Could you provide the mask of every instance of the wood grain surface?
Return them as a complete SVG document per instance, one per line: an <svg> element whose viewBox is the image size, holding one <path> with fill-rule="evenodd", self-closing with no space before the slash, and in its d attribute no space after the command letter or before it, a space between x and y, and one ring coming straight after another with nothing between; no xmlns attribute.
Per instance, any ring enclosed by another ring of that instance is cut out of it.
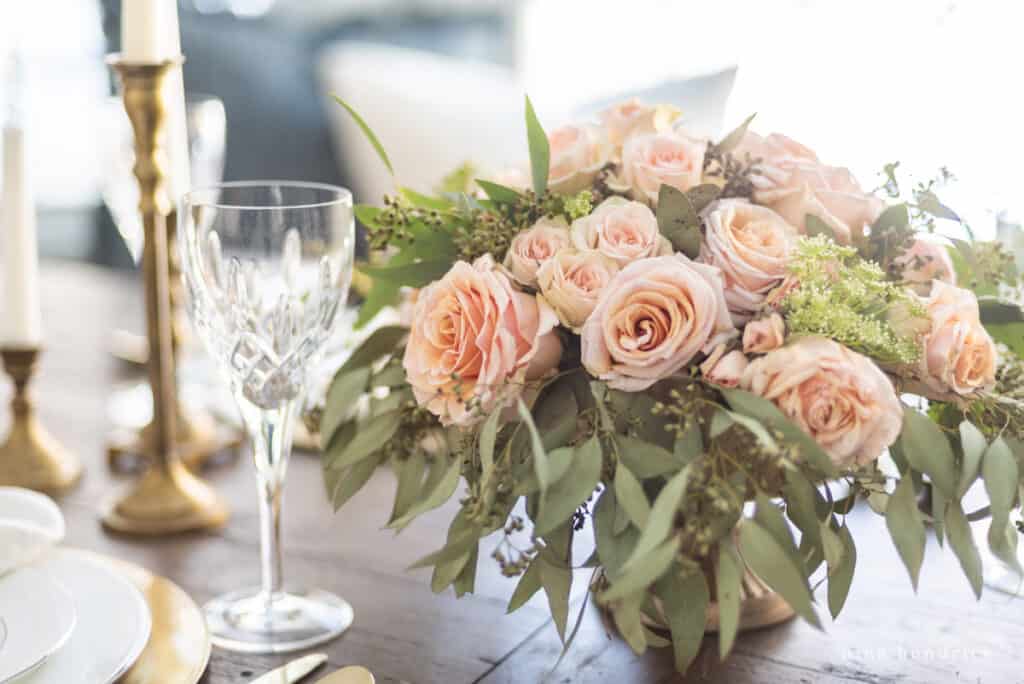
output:
<svg viewBox="0 0 1024 684"><path fill-rule="evenodd" d="M732 658L718 663L716 642L709 638L692 671L684 678L673 671L670 654L658 650L635 656L622 641L608 636L595 606L590 604L575 644L554 672L561 648L541 593L511 617L504 613L514 582L502 578L483 543L475 594L457 601L451 593L433 595L429 588L429 571L405 571L410 562L440 546L452 511L451 505L426 516L397 536L384 529L395 481L387 467L379 470L360 494L335 516L324 495L316 454L295 453L289 470L284 518L285 581L335 591L355 606L355 624L343 637L325 646L331 668L358 663L372 670L381 684L584 682L605 683L688 682L797 684L840 683L1024 682L1024 602L991 592L976 603L951 553L930 540L917 597L888 538L883 521L864 506L850 515L860 558L845 612L834 624L823 610L827 631L820 632L800 621L739 637ZM107 470L103 447L110 398L116 387L130 378L107 351L111 331L118 327L141 329L142 295L137 278L70 263L48 263L42 271L46 347L35 392L48 428L81 456L87 470L79 487L61 501L68 523L68 544L131 560L175 581L200 603L224 591L258 583L258 540L255 477L247 456L204 473L229 502L233 513L227 527L217 533L181 535L158 540L117 537L104 531L97 520L98 507L126 481ZM204 683L223 684L248 681L288 658L238 655L215 649ZM577 576L576 606L581 605L587 574ZM0 388L4 402L11 391L6 381Z"/></svg>

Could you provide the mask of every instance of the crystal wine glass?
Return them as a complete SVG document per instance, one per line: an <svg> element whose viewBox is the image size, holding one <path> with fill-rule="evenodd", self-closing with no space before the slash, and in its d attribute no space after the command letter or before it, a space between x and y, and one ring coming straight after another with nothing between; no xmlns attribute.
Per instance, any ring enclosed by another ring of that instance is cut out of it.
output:
<svg viewBox="0 0 1024 684"><path fill-rule="evenodd" d="M254 653L282 653L307 648L341 634L354 617L349 603L325 591L283 589L280 538L282 491L292 441L293 417L308 383L308 373L322 353L350 285L355 237L351 193L345 189L321 184L261 181L223 184L186 193L179 211L179 236L186 304L194 326L228 381L253 444L259 494L262 585L258 588L237 591L210 601L204 608L214 644L226 649Z"/></svg>

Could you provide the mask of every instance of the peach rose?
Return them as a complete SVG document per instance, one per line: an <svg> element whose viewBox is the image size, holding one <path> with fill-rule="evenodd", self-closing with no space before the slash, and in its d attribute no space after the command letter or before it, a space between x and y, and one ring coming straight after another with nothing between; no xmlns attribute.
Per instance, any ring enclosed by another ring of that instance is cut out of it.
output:
<svg viewBox="0 0 1024 684"><path fill-rule="evenodd" d="M768 190L786 182L791 174L783 167L788 163L799 161L818 163L818 157L811 149L777 132L764 137L748 130L731 154L740 160L755 162L757 173L751 175L751 181L757 190Z"/></svg>
<svg viewBox="0 0 1024 684"><path fill-rule="evenodd" d="M519 396L525 381L539 378L555 367L561 357L561 344L556 333L557 317L545 300L516 290L510 279L488 255L471 264L461 261L456 263L445 276L422 289L417 301L403 363L417 402L439 417L443 425L468 426L480 420L502 403Z"/></svg>
<svg viewBox="0 0 1024 684"><path fill-rule="evenodd" d="M700 366L701 373L709 382L723 387L734 388L738 386L741 376L750 362L740 350L734 350L725 354L725 345L718 345L714 351Z"/></svg>
<svg viewBox="0 0 1024 684"><path fill-rule="evenodd" d="M754 197L755 201L773 209L802 234L806 234L806 215L811 214L823 221L832 231L837 242L849 245L854 236L862 235L865 227L873 223L884 208L882 200L865 192L848 169L828 166L809 161L789 160L778 164L779 180L770 189L755 190Z"/></svg>
<svg viewBox="0 0 1024 684"><path fill-rule="evenodd" d="M562 194L569 194L577 192L590 186L596 178L601 169L611 160L611 146L600 128L592 125L567 125L554 130L548 135L550 156L548 186L550 191Z"/></svg>
<svg viewBox="0 0 1024 684"><path fill-rule="evenodd" d="M938 242L921 237L917 237L908 249L894 261L902 270L903 281L916 292L921 295L926 295L930 292L933 280L940 280L951 285L956 285L956 273L950 256L945 246Z"/></svg>
<svg viewBox="0 0 1024 684"><path fill-rule="evenodd" d="M713 203L704 211L705 237L700 250L699 261L717 266L722 270L725 281L725 295L736 324L744 322L760 309L768 293L780 284L786 276L790 255L797 238L796 231L773 210L738 199L725 199Z"/></svg>
<svg viewBox="0 0 1024 684"><path fill-rule="evenodd" d="M539 220L531 227L517 234L512 240L504 261L504 266L509 269L516 281L525 286L536 287L538 269L559 250L570 244L568 225L564 218L560 217L553 218L545 217Z"/></svg>
<svg viewBox="0 0 1024 684"><path fill-rule="evenodd" d="M558 252L541 266L537 279L540 290L558 316L562 324L578 334L582 326L596 306L599 298L607 285L619 270L618 264L598 251L567 248Z"/></svg>
<svg viewBox="0 0 1024 684"><path fill-rule="evenodd" d="M743 351L747 353L767 353L781 346L785 339L785 324L783 318L777 313L771 313L768 317L750 321L744 328L742 339Z"/></svg>
<svg viewBox="0 0 1024 684"><path fill-rule="evenodd" d="M638 259L672 253L671 243L660 234L656 217L649 207L642 203L615 196L605 200L589 215L575 220L570 228L572 244L579 250L596 250L624 266Z"/></svg>
<svg viewBox="0 0 1024 684"><path fill-rule="evenodd" d="M680 116L681 112L677 109L667 105L651 106L641 103L636 97L612 106L599 113L598 117L612 145L620 146L632 135L658 132L668 130L672 122Z"/></svg>
<svg viewBox="0 0 1024 684"><path fill-rule="evenodd" d="M629 187L634 198L653 204L657 203L661 185L669 185L681 191L685 191L701 183L707 142L690 136L678 130L631 136L624 145L622 155L622 182Z"/></svg>
<svg viewBox="0 0 1024 684"><path fill-rule="evenodd" d="M715 267L690 261L684 254L639 259L623 268L606 287L594 311L584 324L581 334L581 356L584 367L595 377L607 381L610 387L627 391L640 391L680 370L700 352L709 353L717 345L736 335L724 298L721 272Z"/></svg>
<svg viewBox="0 0 1024 684"><path fill-rule="evenodd" d="M997 356L995 344L981 323L977 297L970 291L956 287L937 279L932 286L931 295L923 301L930 320L930 328L922 338L923 351L919 366L922 381L929 387L939 392L951 391L962 396L994 387Z"/></svg>
<svg viewBox="0 0 1024 684"><path fill-rule="evenodd" d="M775 350L751 362L741 377L740 387L771 401L795 424L816 440L839 467L863 466L875 460L900 434L902 419L902 406L890 381L871 360L829 339L818 337L802 337L793 343Z"/></svg>

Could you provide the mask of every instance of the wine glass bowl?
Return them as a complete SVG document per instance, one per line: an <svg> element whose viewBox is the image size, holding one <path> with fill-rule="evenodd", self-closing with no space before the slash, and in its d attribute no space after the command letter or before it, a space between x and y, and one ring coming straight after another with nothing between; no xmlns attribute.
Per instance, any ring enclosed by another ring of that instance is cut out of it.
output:
<svg viewBox="0 0 1024 684"><path fill-rule="evenodd" d="M230 650L279 653L306 648L338 635L352 622L352 609L341 599L321 591L284 590L281 582L280 519L283 486L291 444L294 415L308 384L308 373L324 350L341 304L346 300L351 277L355 236L351 194L345 189L327 185L268 181L223 184L190 192L183 198L179 216L179 235L186 306L196 332L227 379L252 441L260 496L262 583L258 589L244 590L208 603L206 611L214 643Z"/></svg>

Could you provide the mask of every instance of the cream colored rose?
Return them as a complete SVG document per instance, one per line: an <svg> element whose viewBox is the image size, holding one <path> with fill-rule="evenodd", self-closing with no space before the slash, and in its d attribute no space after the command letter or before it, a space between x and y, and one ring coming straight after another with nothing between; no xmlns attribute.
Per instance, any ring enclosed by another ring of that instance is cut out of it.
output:
<svg viewBox="0 0 1024 684"><path fill-rule="evenodd" d="M629 136L640 134L652 133L669 130L671 123L681 115L679 110L668 105L650 106L642 103L636 97L604 109L598 116L610 142L614 145L621 146Z"/></svg>
<svg viewBox="0 0 1024 684"><path fill-rule="evenodd" d="M593 182L602 168L611 160L612 149L601 128L591 125L567 125L554 130L548 135L550 159L548 186L550 191L561 194L571 194L589 187Z"/></svg>
<svg viewBox="0 0 1024 684"><path fill-rule="evenodd" d="M787 165L793 162L803 162L818 163L818 157L812 150L784 135L776 133L763 137L751 131L747 131L741 141L732 152L733 156L744 163L748 161L754 163L757 173L750 176L752 183L757 190L764 191L786 183L790 175Z"/></svg>
<svg viewBox="0 0 1024 684"><path fill-rule="evenodd" d="M581 356L584 367L595 377L607 381L610 387L627 391L640 391L680 370L700 352L709 353L717 345L737 335L724 300L721 272L715 267L695 262L680 254L638 260L624 267L606 287L594 311L584 324L581 335Z"/></svg>
<svg viewBox="0 0 1024 684"><path fill-rule="evenodd" d="M545 298L555 311L563 325L578 333L586 320L593 311L606 286L620 269L616 262L597 251L568 248L559 251L542 265L538 273L538 285Z"/></svg>
<svg viewBox="0 0 1024 684"><path fill-rule="evenodd" d="M981 323L977 298L972 292L938 280L933 283L930 296L924 301L931 326L922 339L923 351L919 367L921 379L927 386L939 392L951 391L962 396L994 387L997 356L995 344Z"/></svg>
<svg viewBox="0 0 1024 684"><path fill-rule="evenodd" d="M785 324L783 318L777 313L772 313L767 317L748 322L744 329L742 339L743 351L747 353L767 353L781 346L785 340Z"/></svg>
<svg viewBox="0 0 1024 684"><path fill-rule="evenodd" d="M807 232L806 215L814 215L828 226L839 243L849 245L854 236L863 235L864 228L872 224L884 208L884 203L878 198L864 191L848 169L828 166L808 161L783 161L778 165L779 181L770 188L761 190L755 189L754 198L757 203L770 207L803 234Z"/></svg>
<svg viewBox="0 0 1024 684"><path fill-rule="evenodd" d="M649 207L642 203L619 197L610 197L604 201L589 215L575 220L570 228L572 244L579 250L596 250L623 266L641 258L671 254L672 248L668 240L660 234L656 217Z"/></svg>
<svg viewBox="0 0 1024 684"><path fill-rule="evenodd" d="M836 465L843 468L861 466L875 461L900 434L902 419L902 406L890 381L871 360L829 339L818 337L802 337L751 362L744 372L739 386L771 401L794 423L818 442Z"/></svg>
<svg viewBox="0 0 1024 684"><path fill-rule="evenodd" d="M956 273L949 253L944 245L936 241L922 237L917 237L905 252L894 261L902 270L903 281L916 292L921 295L926 295L930 292L933 280L939 280L952 285L956 285Z"/></svg>
<svg viewBox="0 0 1024 684"><path fill-rule="evenodd" d="M467 426L481 420L500 404L520 395L525 381L541 377L556 366L561 356L561 344L556 333L557 317L543 297L529 295L515 289L510 279L487 255L473 263L457 262L444 277L422 289L417 300L403 364L417 402L439 417L443 425Z"/></svg>
<svg viewBox="0 0 1024 684"><path fill-rule="evenodd" d="M723 387L732 388L737 387L744 372L749 363L747 358L741 351L735 350L725 353L725 345L718 345L714 351L700 366L701 373L709 382Z"/></svg>
<svg viewBox="0 0 1024 684"><path fill-rule="evenodd" d="M630 190L633 198L656 205L661 185L669 185L681 191L685 191L701 183L707 142L690 136L679 130L632 136L625 143L622 154L622 181Z"/></svg>
<svg viewBox="0 0 1024 684"><path fill-rule="evenodd" d="M797 234L794 228L773 211L740 199L728 199L712 203L704 212L705 235L698 260L717 266L722 270L725 281L725 295L736 324L744 322L760 309L769 292L781 284L786 275L791 253L796 243Z"/></svg>
<svg viewBox="0 0 1024 684"><path fill-rule="evenodd" d="M514 237L506 254L504 265L521 285L536 287L538 269L559 250L570 245L568 225L564 218L560 217L553 218L545 217L539 220L531 227L521 232Z"/></svg>

